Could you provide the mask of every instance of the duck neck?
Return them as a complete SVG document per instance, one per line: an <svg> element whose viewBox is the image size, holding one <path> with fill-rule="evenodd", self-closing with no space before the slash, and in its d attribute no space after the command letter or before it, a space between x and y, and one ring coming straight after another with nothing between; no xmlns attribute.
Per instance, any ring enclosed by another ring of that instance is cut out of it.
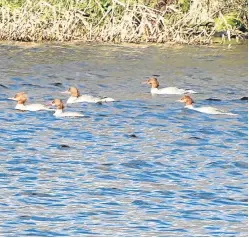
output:
<svg viewBox="0 0 249 238"><path fill-rule="evenodd" d="M17 103L19 105L24 105L26 101L27 100L18 100Z"/></svg>
<svg viewBox="0 0 249 238"><path fill-rule="evenodd" d="M57 115L61 114L62 112L63 114L63 109L61 109L57 108L54 114Z"/></svg>
<svg viewBox="0 0 249 238"><path fill-rule="evenodd" d="M76 91L71 93L71 97L76 97L76 98L80 97L80 94L78 90Z"/></svg>
<svg viewBox="0 0 249 238"><path fill-rule="evenodd" d="M26 106L22 103L21 105L21 103L17 103L16 107L14 108L20 110L25 110Z"/></svg>
<svg viewBox="0 0 249 238"><path fill-rule="evenodd" d="M192 104L187 104L186 102L185 107L186 108L190 108L190 109L194 108L193 104L191 103Z"/></svg>
<svg viewBox="0 0 249 238"><path fill-rule="evenodd" d="M62 102L57 106L56 112L57 110L58 112L59 113L63 112L64 106Z"/></svg>
<svg viewBox="0 0 249 238"><path fill-rule="evenodd" d="M158 82L153 82L151 85L151 87L152 89L157 88L158 90L159 84Z"/></svg>
<svg viewBox="0 0 249 238"><path fill-rule="evenodd" d="M157 88L151 88L151 93L154 94L152 93L157 93L159 89Z"/></svg>

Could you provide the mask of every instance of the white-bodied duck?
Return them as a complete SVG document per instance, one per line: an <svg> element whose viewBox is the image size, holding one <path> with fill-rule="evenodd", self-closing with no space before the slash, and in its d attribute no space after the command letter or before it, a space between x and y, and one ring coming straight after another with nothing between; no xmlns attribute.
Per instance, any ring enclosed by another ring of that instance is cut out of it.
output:
<svg viewBox="0 0 249 238"><path fill-rule="evenodd" d="M201 112L202 113L212 114L216 114L227 115L236 116L237 114L226 112L222 110L218 109L214 107L194 107L193 104L194 103L192 99L189 95L186 95L179 100L179 101L184 103L185 104L185 108L186 108Z"/></svg>
<svg viewBox="0 0 249 238"><path fill-rule="evenodd" d="M84 115L80 113L76 112L66 112L62 111L64 110L64 105L61 99L54 99L51 103L50 105L52 106L56 106L56 109L54 114L52 114L56 117L83 117Z"/></svg>
<svg viewBox="0 0 249 238"><path fill-rule="evenodd" d="M25 111L42 111L40 110L54 111L54 110L45 105L41 104L29 104L27 105L25 104L27 100L27 94L24 92L19 92L13 98L9 98L7 99L17 101L17 105L16 105L15 109Z"/></svg>
<svg viewBox="0 0 249 238"><path fill-rule="evenodd" d="M87 94L81 95L80 96L79 90L75 87L71 87L66 91L61 93L67 94L71 94L71 95L67 101L66 103L68 104L84 102L93 103L111 102L116 101L112 98L108 97L95 97Z"/></svg>
<svg viewBox="0 0 249 238"><path fill-rule="evenodd" d="M150 78L144 82L143 83L143 84L147 84L151 85L151 94L174 94L179 95L189 93L198 93L192 90L180 89L176 87L168 87L159 89L159 83L157 79L157 78L152 77Z"/></svg>

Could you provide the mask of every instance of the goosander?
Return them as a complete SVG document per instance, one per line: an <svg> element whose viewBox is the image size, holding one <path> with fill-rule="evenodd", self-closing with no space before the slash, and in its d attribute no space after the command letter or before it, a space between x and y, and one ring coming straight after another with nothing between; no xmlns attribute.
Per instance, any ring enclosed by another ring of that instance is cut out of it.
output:
<svg viewBox="0 0 249 238"><path fill-rule="evenodd" d="M204 113L211 114L215 114L230 115L234 116L238 114L235 114L223 111L218 109L214 107L203 107L195 108L193 105L194 102L193 101L191 97L187 95L186 95L178 101L185 103L185 108L191 109L197 111Z"/></svg>
<svg viewBox="0 0 249 238"><path fill-rule="evenodd" d="M108 97L102 97L104 98L99 97L95 97L87 94L81 95L80 94L78 89L74 87L70 87L67 91L61 93L67 94L71 94L71 95L67 101L67 104L78 103L82 102L97 103L107 102L111 102L116 101L112 98Z"/></svg>
<svg viewBox="0 0 249 238"><path fill-rule="evenodd" d="M27 97L26 93L22 92L18 92L13 98L9 98L7 99L17 101L17 105L16 105L15 109L25 111L39 111L41 110L54 111L54 110L42 104L31 104L25 105L26 100L27 102Z"/></svg>
<svg viewBox="0 0 249 238"><path fill-rule="evenodd" d="M59 99L56 99L49 105L56 106L56 109L54 114L52 114L56 117L83 117L84 115L80 113L74 112L63 112L64 106L63 101Z"/></svg>
<svg viewBox="0 0 249 238"><path fill-rule="evenodd" d="M147 84L151 85L151 94L178 94L193 93L197 93L196 91L190 90L180 89L176 87L168 87L160 89L159 88L159 83L157 79L152 77L153 78L149 78L147 81L143 82L143 84Z"/></svg>

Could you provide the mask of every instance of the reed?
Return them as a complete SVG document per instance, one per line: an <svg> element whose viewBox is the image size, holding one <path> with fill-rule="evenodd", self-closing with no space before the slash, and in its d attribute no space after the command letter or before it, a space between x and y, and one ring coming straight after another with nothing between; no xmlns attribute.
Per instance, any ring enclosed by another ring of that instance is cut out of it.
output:
<svg viewBox="0 0 249 238"><path fill-rule="evenodd" d="M5 40L28 41L70 41L74 40L102 42L112 42L116 43L127 42L137 43L146 42L151 42L162 43L169 42L189 44L208 44L212 42L212 37L216 31L218 25L224 31L236 36L242 38L244 33L240 29L238 25L235 26L226 21L226 14L231 13L235 13L234 18L244 26L247 26L247 0L182 0L0 0L0 39Z"/></svg>

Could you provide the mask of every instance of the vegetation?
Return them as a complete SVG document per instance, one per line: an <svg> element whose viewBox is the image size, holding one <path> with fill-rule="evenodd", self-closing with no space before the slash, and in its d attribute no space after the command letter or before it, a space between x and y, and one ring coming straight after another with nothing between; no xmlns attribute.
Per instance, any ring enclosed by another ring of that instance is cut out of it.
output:
<svg viewBox="0 0 249 238"><path fill-rule="evenodd" d="M228 32L230 36L235 36L239 38L243 38L247 31L248 19L247 4L247 0L0 0L0 40L7 40L30 41L65 41L76 40L120 43L118 42L131 42L135 43L144 42L160 42L158 43L170 42L192 44L206 44L211 43L212 37L217 31Z"/></svg>

